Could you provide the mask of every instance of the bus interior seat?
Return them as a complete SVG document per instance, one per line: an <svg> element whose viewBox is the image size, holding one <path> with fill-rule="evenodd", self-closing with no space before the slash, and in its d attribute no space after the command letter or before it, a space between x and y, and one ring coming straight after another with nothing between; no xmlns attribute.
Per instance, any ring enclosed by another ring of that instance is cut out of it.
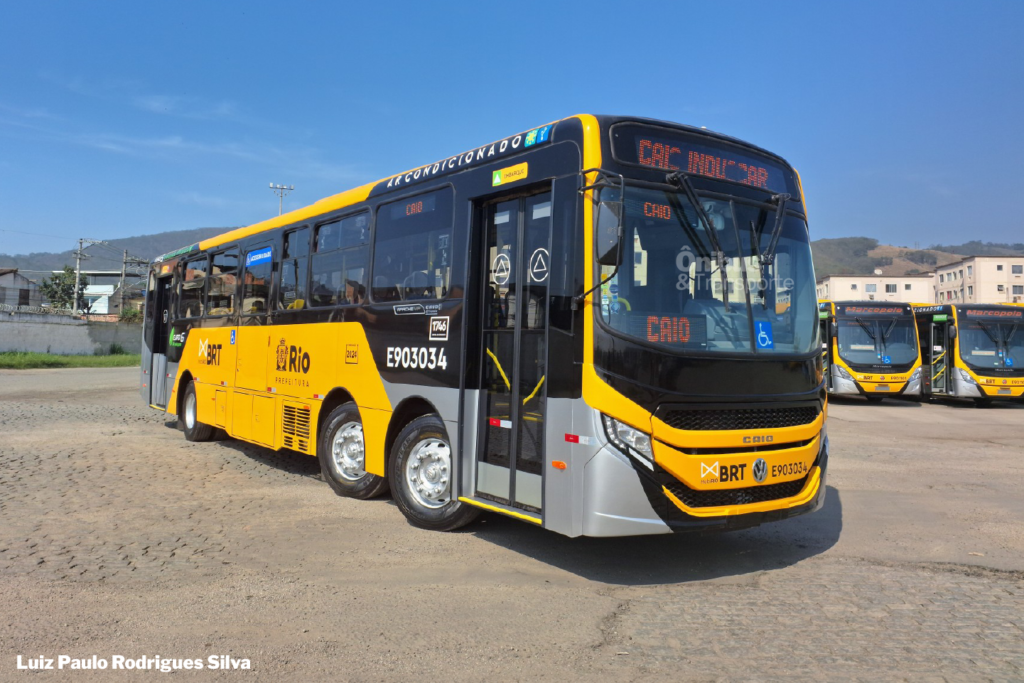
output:
<svg viewBox="0 0 1024 683"><path fill-rule="evenodd" d="M430 279L426 271L414 271L404 279L401 289L404 300L423 299L435 298L435 294L430 284Z"/></svg>

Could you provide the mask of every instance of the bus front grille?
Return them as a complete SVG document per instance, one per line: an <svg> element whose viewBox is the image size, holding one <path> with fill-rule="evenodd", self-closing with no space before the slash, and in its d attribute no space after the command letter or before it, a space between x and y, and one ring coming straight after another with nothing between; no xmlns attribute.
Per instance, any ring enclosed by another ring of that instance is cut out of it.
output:
<svg viewBox="0 0 1024 683"><path fill-rule="evenodd" d="M816 419L820 411L818 401L797 405L789 404L777 407L745 407L741 408L704 406L698 408L676 406L664 407L658 411L658 417L670 427L681 430L696 431L757 430L798 426L810 424Z"/></svg>
<svg viewBox="0 0 1024 683"><path fill-rule="evenodd" d="M697 490L691 489L680 482L676 482L665 484L666 488L687 507L696 508L742 505L783 499L795 496L802 490L806 482L806 477L794 481L732 489Z"/></svg>

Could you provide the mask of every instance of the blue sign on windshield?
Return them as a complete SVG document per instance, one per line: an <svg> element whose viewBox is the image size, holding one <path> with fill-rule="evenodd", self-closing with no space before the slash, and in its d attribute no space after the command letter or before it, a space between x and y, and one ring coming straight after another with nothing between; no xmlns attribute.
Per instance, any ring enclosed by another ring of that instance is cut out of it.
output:
<svg viewBox="0 0 1024 683"><path fill-rule="evenodd" d="M771 323L764 321L755 321L756 345L757 349L774 349L772 329Z"/></svg>
<svg viewBox="0 0 1024 683"><path fill-rule="evenodd" d="M883 364L887 365L891 364L891 356L887 355L882 357Z"/></svg>
<svg viewBox="0 0 1024 683"><path fill-rule="evenodd" d="M1013 367L1014 365L1014 360L1010 357L1006 356L1004 360L1004 363L1006 367Z"/></svg>

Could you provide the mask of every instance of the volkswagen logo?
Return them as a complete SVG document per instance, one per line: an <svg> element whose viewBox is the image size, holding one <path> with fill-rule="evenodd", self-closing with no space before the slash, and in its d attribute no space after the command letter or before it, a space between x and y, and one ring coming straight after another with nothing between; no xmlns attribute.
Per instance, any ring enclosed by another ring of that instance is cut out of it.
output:
<svg viewBox="0 0 1024 683"><path fill-rule="evenodd" d="M756 482L760 483L764 482L767 476L767 469L766 460L759 458L753 463L752 470L753 476Z"/></svg>

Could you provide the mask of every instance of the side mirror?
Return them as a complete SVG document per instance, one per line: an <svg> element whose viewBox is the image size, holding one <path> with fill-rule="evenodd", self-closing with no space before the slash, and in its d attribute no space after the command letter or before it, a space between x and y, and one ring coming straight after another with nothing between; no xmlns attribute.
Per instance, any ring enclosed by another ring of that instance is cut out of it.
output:
<svg viewBox="0 0 1024 683"><path fill-rule="evenodd" d="M951 325L949 328L949 336L950 340L956 339L957 335L957 329L956 325Z"/></svg>
<svg viewBox="0 0 1024 683"><path fill-rule="evenodd" d="M830 323L830 333L832 337L837 337L838 335L838 327L837 323L834 321Z"/></svg>
<svg viewBox="0 0 1024 683"><path fill-rule="evenodd" d="M623 206L621 202L601 201L598 206L596 234L596 249L598 264L604 266L617 266L621 264L622 220Z"/></svg>

